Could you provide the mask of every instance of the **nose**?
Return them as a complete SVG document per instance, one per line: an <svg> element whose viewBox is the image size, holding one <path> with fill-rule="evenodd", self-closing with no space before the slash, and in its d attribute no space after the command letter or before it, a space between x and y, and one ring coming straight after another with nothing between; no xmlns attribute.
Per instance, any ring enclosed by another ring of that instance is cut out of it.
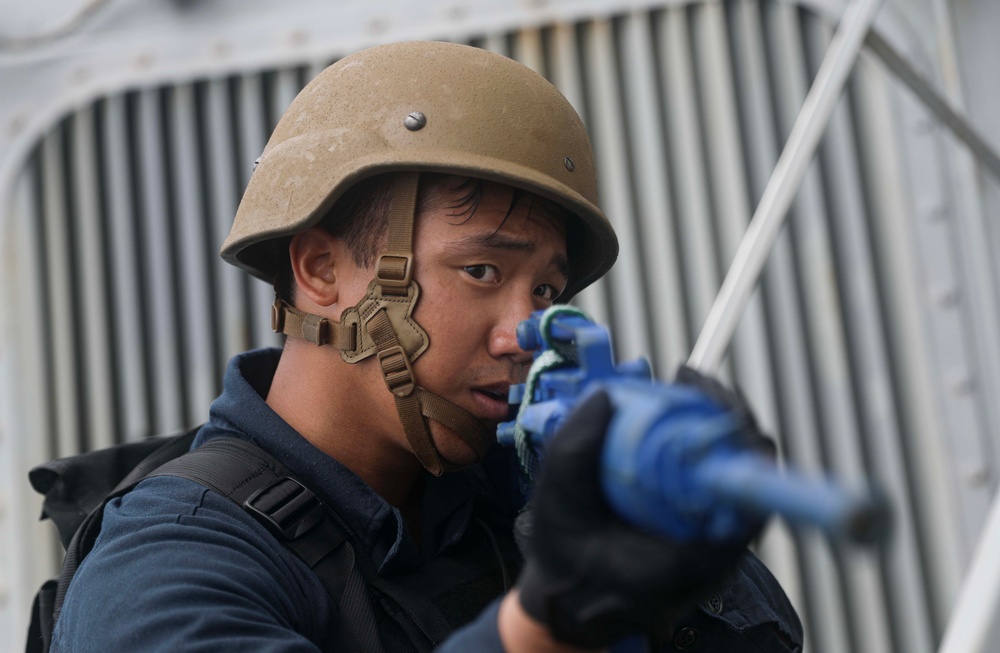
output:
<svg viewBox="0 0 1000 653"><path fill-rule="evenodd" d="M532 362L532 353L521 348L518 343L516 334L518 324L529 317L532 309L530 301L523 304L512 302L502 308L499 318L490 331L488 346L488 352L494 359L507 359L519 365L526 365Z"/></svg>

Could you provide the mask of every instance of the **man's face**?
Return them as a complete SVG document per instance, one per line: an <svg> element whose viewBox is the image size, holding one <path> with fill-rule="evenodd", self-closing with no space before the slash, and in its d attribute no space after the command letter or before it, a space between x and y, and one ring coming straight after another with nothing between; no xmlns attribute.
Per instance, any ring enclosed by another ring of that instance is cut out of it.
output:
<svg viewBox="0 0 1000 653"><path fill-rule="evenodd" d="M567 284L568 266L564 220L542 205L546 203L522 197L508 217L513 190L489 183L473 215L455 208L456 194L450 185L432 187L415 224L414 275L422 290L413 316L429 335L430 346L413 364L417 384L461 407L486 423L491 431L508 416L507 396L510 385L523 382L532 358L517 346L515 327L533 311L548 308ZM370 364L366 381L376 417L399 445L409 449L396 413L393 397L387 390L376 366ZM475 461L475 454L463 440L438 422L431 421L431 432L441 456L454 463L465 464Z"/></svg>

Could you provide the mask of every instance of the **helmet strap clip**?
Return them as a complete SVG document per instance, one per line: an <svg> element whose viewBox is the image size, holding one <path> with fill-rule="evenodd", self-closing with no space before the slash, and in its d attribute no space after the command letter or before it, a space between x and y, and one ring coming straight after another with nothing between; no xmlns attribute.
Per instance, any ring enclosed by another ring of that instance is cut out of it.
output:
<svg viewBox="0 0 1000 653"><path fill-rule="evenodd" d="M385 252L379 257L376 267L376 281L382 288L384 294L396 296L405 296L409 285L412 280L412 269L413 257L412 252Z"/></svg>

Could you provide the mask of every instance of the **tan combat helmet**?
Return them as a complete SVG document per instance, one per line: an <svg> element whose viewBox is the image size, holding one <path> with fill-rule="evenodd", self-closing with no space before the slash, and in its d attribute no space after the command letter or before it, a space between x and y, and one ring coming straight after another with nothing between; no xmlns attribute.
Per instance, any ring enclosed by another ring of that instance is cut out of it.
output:
<svg viewBox="0 0 1000 653"><path fill-rule="evenodd" d="M592 148L583 123L568 101L547 80L521 64L486 50L444 42L408 42L374 47L346 57L323 71L299 93L277 125L251 178L221 253L224 259L273 284L277 271L266 244L316 225L350 186L373 175L393 172L388 244L376 267L376 276L361 303L344 312L340 323L302 313L278 300L272 312L273 327L284 334L338 347L344 360L353 363L376 354L388 387L393 392L407 439L421 463L435 475L453 468L435 449L425 418L435 419L457 432L482 456L494 438L473 415L416 385L410 364L429 346L428 336L410 317L420 291L412 277L412 236L419 172L434 172L479 178L526 190L557 203L575 217L566 229L572 276L560 300L568 299L604 274L617 259L618 245L614 230L599 207Z"/></svg>

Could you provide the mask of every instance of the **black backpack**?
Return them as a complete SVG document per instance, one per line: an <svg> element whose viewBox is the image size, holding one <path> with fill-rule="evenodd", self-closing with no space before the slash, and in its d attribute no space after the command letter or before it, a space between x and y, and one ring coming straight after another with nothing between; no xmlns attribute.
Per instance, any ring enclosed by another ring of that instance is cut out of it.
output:
<svg viewBox="0 0 1000 653"><path fill-rule="evenodd" d="M182 434L139 441L53 461L30 470L29 479L34 489L45 496L42 515L54 521L67 552L58 578L47 581L35 596L27 644L28 653L49 651L51 636L69 586L81 561L89 553L100 531L105 504L133 489L142 479L166 475L177 476L197 482L236 502L266 527L276 539L298 556L318 577L341 614L333 641L339 650L379 653L385 650L430 651L453 630L472 618L493 598L508 588L521 560L505 525L491 518L495 511L477 509L474 521L479 527L455 553L430 563L420 573L393 579L379 578L366 556L355 556L351 530L280 462L252 443L229 437L217 438L189 452L197 428Z"/></svg>

